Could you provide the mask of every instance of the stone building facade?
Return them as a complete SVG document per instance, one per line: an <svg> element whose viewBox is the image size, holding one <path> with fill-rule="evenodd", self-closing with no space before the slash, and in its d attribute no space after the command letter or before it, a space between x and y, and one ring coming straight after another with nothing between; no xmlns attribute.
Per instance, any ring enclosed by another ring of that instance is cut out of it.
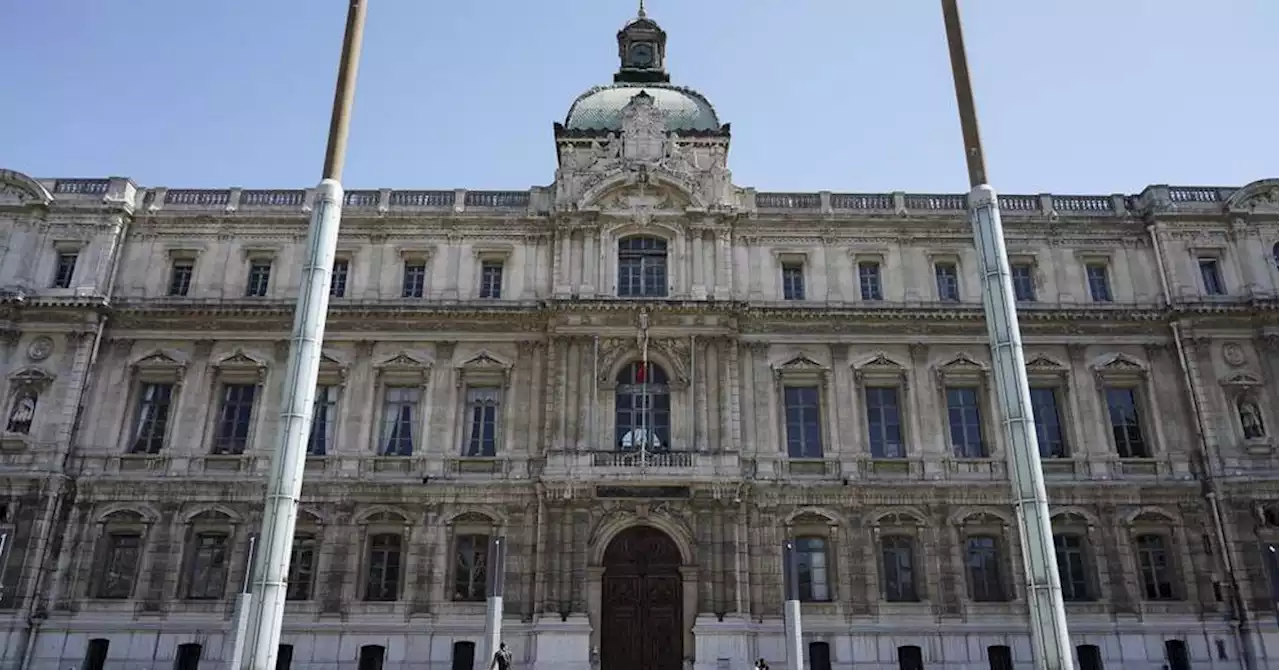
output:
<svg viewBox="0 0 1280 670"><path fill-rule="evenodd" d="M664 32L643 16L620 30L617 81L579 96L554 134L559 167L552 185L515 192L348 190L282 637L290 668L466 669L483 630L486 542L507 540L504 635L520 666L547 670L735 670L761 656L782 667L781 542L793 537L802 553L802 615L810 668L1030 668L1024 574L991 378L973 246L960 194L765 193L733 184L728 168L729 128L699 93L668 83ZM0 170L0 373L5 381L0 469L0 668L223 668L276 436L286 354L312 190L143 188L126 179L42 179ZM1083 668L1231 668L1276 663L1277 180L1235 188L1151 186L1137 194L1001 196L1071 633Z"/></svg>

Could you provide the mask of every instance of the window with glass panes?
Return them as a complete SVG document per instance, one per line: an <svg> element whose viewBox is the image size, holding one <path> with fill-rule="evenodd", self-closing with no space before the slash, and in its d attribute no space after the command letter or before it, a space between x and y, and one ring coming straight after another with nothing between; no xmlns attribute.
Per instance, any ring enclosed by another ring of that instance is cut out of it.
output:
<svg viewBox="0 0 1280 670"><path fill-rule="evenodd" d="M665 239L648 236L634 236L621 239L618 244L618 296L623 297L666 297L668 293L667 277L668 247Z"/></svg>
<svg viewBox="0 0 1280 670"><path fill-rule="evenodd" d="M215 429L213 454L242 454L247 446L257 388L256 384L223 384L222 389L221 402Z"/></svg>
<svg viewBox="0 0 1280 670"><path fill-rule="evenodd" d="M480 288L479 297L485 299L500 299L502 294L503 274L504 267L503 263L495 261L483 261L481 267Z"/></svg>
<svg viewBox="0 0 1280 670"><path fill-rule="evenodd" d="M1163 535L1153 534L1138 535L1135 543L1137 548L1139 569L1145 600L1171 600L1176 599L1173 576L1167 540Z"/></svg>
<svg viewBox="0 0 1280 670"><path fill-rule="evenodd" d="M987 456L983 436L982 415L979 403L979 395L977 387L947 387L945 391L947 404L949 429L953 455L960 458L981 458Z"/></svg>
<svg viewBox="0 0 1280 670"><path fill-rule="evenodd" d="M105 545L99 560L97 586L95 594L97 598L108 599L127 599L132 595L142 552L142 537L140 533L132 532L111 532L104 537Z"/></svg>
<svg viewBox="0 0 1280 670"><path fill-rule="evenodd" d="M858 275L861 299L871 301L883 300L883 293L881 279L880 264L872 261L858 262Z"/></svg>
<svg viewBox="0 0 1280 670"><path fill-rule="evenodd" d="M1218 259L1213 257L1202 257L1198 259L1198 265L1204 289L1207 295L1225 295L1225 290Z"/></svg>
<svg viewBox="0 0 1280 670"><path fill-rule="evenodd" d="M814 537L800 537L795 540L797 579L800 602L825 602L831 600L828 565L827 543L824 538Z"/></svg>
<svg viewBox="0 0 1280 670"><path fill-rule="evenodd" d="M1143 433L1137 393L1136 389L1127 387L1109 387L1104 390L1112 433L1118 455L1122 458L1150 458L1150 452Z"/></svg>
<svg viewBox="0 0 1280 670"><path fill-rule="evenodd" d="M497 431L500 409L500 389L496 387L471 387L466 390L467 424L463 455L469 457L492 457L496 455Z"/></svg>
<svg viewBox="0 0 1280 670"><path fill-rule="evenodd" d="M183 297L188 296L194 273L194 259L179 258L172 261L168 290L168 295L174 297Z"/></svg>
<svg viewBox="0 0 1280 670"><path fill-rule="evenodd" d="M783 296L784 300L805 300L804 270L802 264L796 263L787 263L782 266L782 280Z"/></svg>
<svg viewBox="0 0 1280 670"><path fill-rule="evenodd" d="M938 299L947 302L955 302L960 300L957 266L953 263L937 263L935 267L935 276Z"/></svg>
<svg viewBox="0 0 1280 670"><path fill-rule="evenodd" d="M219 599L224 596L229 565L229 537L223 533L199 533L194 539L189 565L186 598L194 600L208 600Z"/></svg>
<svg viewBox="0 0 1280 670"><path fill-rule="evenodd" d="M334 443L337 414L337 405L338 387L333 385L317 385L313 409L313 420L306 453L313 456L324 456Z"/></svg>
<svg viewBox="0 0 1280 670"><path fill-rule="evenodd" d="M464 534L456 536L454 551L455 562L454 567L454 587L451 600L466 602L477 602L484 601L486 597L487 564L489 536L477 534Z"/></svg>
<svg viewBox="0 0 1280 670"><path fill-rule="evenodd" d="M294 538L291 548L286 594L286 600L306 601L311 599L314 577L317 543L316 536L309 534L297 534Z"/></svg>
<svg viewBox="0 0 1280 670"><path fill-rule="evenodd" d="M1054 534L1053 539L1063 597L1067 601L1088 601L1092 599L1088 582L1087 561L1084 538L1079 534Z"/></svg>
<svg viewBox="0 0 1280 670"><path fill-rule="evenodd" d="M1091 300L1095 302L1112 302L1112 296L1107 267L1105 264L1091 263L1086 266L1086 277L1090 294Z"/></svg>
<svg viewBox="0 0 1280 670"><path fill-rule="evenodd" d="M1058 390L1054 387L1031 387L1030 392L1034 422L1041 458L1064 458L1069 456L1058 406Z"/></svg>
<svg viewBox="0 0 1280 670"><path fill-rule="evenodd" d="M133 439L130 449L131 453L157 454L163 449L165 442L174 386L172 383L142 383L139 390L134 427Z"/></svg>
<svg viewBox="0 0 1280 670"><path fill-rule="evenodd" d="M1011 278L1016 301L1031 302L1036 301L1036 294L1033 270L1033 266L1028 263L1016 263L1011 265Z"/></svg>
<svg viewBox="0 0 1280 670"><path fill-rule="evenodd" d="M53 288L70 288L74 277L74 273L78 258L78 254L74 252L58 252L56 259L55 273L53 281Z"/></svg>
<svg viewBox="0 0 1280 670"><path fill-rule="evenodd" d="M248 297L264 297L268 294L272 265L270 261L262 260L253 260L250 264L246 286L246 291L245 295Z"/></svg>
<svg viewBox="0 0 1280 670"><path fill-rule="evenodd" d="M426 262L418 260L405 261L403 266L402 289L402 298L422 298L425 290Z"/></svg>
<svg viewBox="0 0 1280 670"><path fill-rule="evenodd" d="M337 258L334 262L331 274L330 296L340 298L345 297L346 293L350 267L350 263L348 259Z"/></svg>
<svg viewBox="0 0 1280 670"><path fill-rule="evenodd" d="M966 569L968 576L971 599L980 602L1003 601L1005 597L1002 580L1001 557L998 539L991 536L971 536L966 539L965 547L966 553Z"/></svg>
<svg viewBox="0 0 1280 670"><path fill-rule="evenodd" d="M385 388L383 405L380 452L383 456L412 456L414 445L415 423L421 392L420 387L401 387L394 386Z"/></svg>
<svg viewBox="0 0 1280 670"><path fill-rule="evenodd" d="M906 455L904 449L898 391L897 387L881 387L871 386L865 388L865 399L869 441L872 456L876 458L902 458Z"/></svg>
<svg viewBox="0 0 1280 670"><path fill-rule="evenodd" d="M785 386L783 390L786 430L787 450L790 458L823 458L823 448L819 389L815 386Z"/></svg>
<svg viewBox="0 0 1280 670"><path fill-rule="evenodd" d="M906 536L887 535L881 537L881 550L884 579L884 599L890 602L913 602L919 600L914 569L914 539Z"/></svg>
<svg viewBox="0 0 1280 670"><path fill-rule="evenodd" d="M384 602L397 601L400 589L403 539L401 535L393 533L377 533L369 537L365 595L365 601Z"/></svg>
<svg viewBox="0 0 1280 670"><path fill-rule="evenodd" d="M623 368L616 377L615 400L615 446L622 451L638 451L642 446L648 451L667 451L670 443L671 399L667 373L663 368L651 362L647 363L636 361Z"/></svg>

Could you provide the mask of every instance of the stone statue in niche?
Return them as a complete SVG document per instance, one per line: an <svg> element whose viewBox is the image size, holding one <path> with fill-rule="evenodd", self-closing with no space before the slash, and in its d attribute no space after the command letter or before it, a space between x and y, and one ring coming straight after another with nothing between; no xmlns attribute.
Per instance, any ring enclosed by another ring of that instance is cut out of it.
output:
<svg viewBox="0 0 1280 670"><path fill-rule="evenodd" d="M1238 406L1238 411L1243 433L1246 439L1257 439L1265 437L1265 431L1262 424L1261 415L1259 408L1251 399L1242 399Z"/></svg>
<svg viewBox="0 0 1280 670"><path fill-rule="evenodd" d="M6 425L6 431L10 433L28 435L33 421L38 398L36 392L28 390L19 393L15 400Z"/></svg>

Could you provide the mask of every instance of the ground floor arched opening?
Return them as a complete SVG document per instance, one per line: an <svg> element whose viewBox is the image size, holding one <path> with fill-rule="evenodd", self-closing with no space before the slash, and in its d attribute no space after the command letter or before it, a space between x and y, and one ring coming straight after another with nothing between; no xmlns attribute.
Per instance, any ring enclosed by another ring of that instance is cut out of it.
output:
<svg viewBox="0 0 1280 670"><path fill-rule="evenodd" d="M669 535L652 526L635 526L618 533L606 548L603 563L604 570L601 590L600 643L601 667L611 670L683 670L683 585L679 569L682 562L679 548Z"/></svg>

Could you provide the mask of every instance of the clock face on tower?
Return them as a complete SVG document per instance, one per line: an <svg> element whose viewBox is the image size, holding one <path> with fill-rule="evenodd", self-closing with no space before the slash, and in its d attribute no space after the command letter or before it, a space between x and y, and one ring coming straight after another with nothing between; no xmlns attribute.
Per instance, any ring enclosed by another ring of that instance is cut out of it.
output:
<svg viewBox="0 0 1280 670"><path fill-rule="evenodd" d="M655 53L653 45L648 43L636 43L631 46L628 53L629 61L628 65L632 67L645 68L654 66Z"/></svg>

